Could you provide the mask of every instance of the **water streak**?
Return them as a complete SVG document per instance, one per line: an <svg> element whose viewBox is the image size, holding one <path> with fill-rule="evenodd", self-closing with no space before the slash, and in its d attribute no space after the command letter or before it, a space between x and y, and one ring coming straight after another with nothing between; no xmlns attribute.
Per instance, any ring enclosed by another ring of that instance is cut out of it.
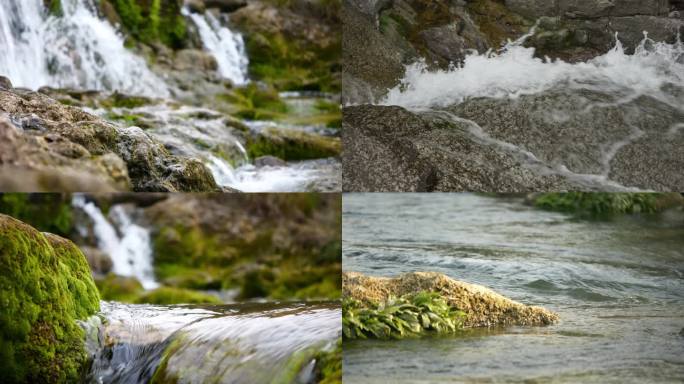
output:
<svg viewBox="0 0 684 384"><path fill-rule="evenodd" d="M168 90L163 81L149 70L144 60L126 49L123 37L105 20L99 18L96 5L92 0L61 0L63 16L57 17L48 15L42 0L3 0L3 5L0 9L0 48L3 52L0 56L0 75L9 77L15 86L37 89L42 86L99 90L117 90L129 93L163 97L168 96Z"/></svg>
<svg viewBox="0 0 684 384"><path fill-rule="evenodd" d="M108 220L100 209L93 202L89 201L82 195L75 195L72 200L72 205L82 210L91 219L93 226L93 231L97 241L98 248L111 257L114 273L121 276L131 276L137 278L145 289L153 289L159 285L154 278L152 263L153 255L149 230L132 222L130 216L122 206L116 205L111 208L110 214L112 221ZM116 222L116 227L111 223Z"/></svg>

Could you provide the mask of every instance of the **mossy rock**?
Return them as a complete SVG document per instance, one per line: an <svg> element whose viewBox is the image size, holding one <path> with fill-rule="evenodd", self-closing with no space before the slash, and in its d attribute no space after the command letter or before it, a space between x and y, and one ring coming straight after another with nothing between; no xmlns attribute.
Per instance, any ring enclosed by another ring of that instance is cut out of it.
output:
<svg viewBox="0 0 684 384"><path fill-rule="evenodd" d="M259 133L255 137L248 141L247 146L248 155L252 158L257 158L263 156L274 156L287 161L292 161L325 158L339 156L341 152L341 142L339 138L316 135L301 131L292 129L282 129L271 127L265 129Z"/></svg>
<svg viewBox="0 0 684 384"><path fill-rule="evenodd" d="M28 223L41 231L54 233L65 236L70 234L73 228L72 208L70 202L71 198L69 194L36 194L14 193L5 193L0 195L0 213L3 213Z"/></svg>
<svg viewBox="0 0 684 384"><path fill-rule="evenodd" d="M179 0L101 0L111 4L118 14L125 32L135 40L145 44L151 44L157 42L161 42L173 48L181 48L185 46L187 37L187 28L185 20L181 13L183 2Z"/></svg>
<svg viewBox="0 0 684 384"><path fill-rule="evenodd" d="M75 320L86 318L99 310L99 296L85 258L78 248L70 241L51 234L43 234L26 224L6 215L0 215L0 300L3 306L0 316L0 370L3 376L3 382L14 383L36 382L45 383L75 382L79 380L89 357L85 351L84 334Z"/></svg>
<svg viewBox="0 0 684 384"><path fill-rule="evenodd" d="M568 192L566 193L544 193L533 196L532 201L534 206L546 210L566 212L582 217L608 217L621 214L649 214L656 213L675 206L684 206L684 199L679 193L618 193Z"/></svg>
<svg viewBox="0 0 684 384"><path fill-rule="evenodd" d="M222 302L218 297L204 293L190 290L170 287L161 287L154 290L143 292L135 301L135 303L142 304L156 304L160 305L181 304L221 304Z"/></svg>
<svg viewBox="0 0 684 384"><path fill-rule="evenodd" d="M109 272L105 277L96 279L95 282L103 300L117 301L131 303L135 301L144 290L143 286L135 277L129 277L119 276Z"/></svg>
<svg viewBox="0 0 684 384"><path fill-rule="evenodd" d="M336 384L342 382L342 339L340 338L337 342L335 348L330 351L319 351L316 357L316 365L314 370L316 377L316 382L320 384Z"/></svg>

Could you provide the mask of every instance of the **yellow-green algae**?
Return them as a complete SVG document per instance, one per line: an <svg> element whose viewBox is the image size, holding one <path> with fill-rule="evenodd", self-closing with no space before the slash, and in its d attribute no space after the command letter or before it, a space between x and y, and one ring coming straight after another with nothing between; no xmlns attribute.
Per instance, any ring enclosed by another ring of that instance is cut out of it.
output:
<svg viewBox="0 0 684 384"><path fill-rule="evenodd" d="M99 310L99 297L85 257L72 242L54 235L41 233L32 227L11 217L0 214L0 302L2 306L0 313L0 371L3 375L3 382L14 383L57 383L78 381L88 357L85 351L83 330L77 325L76 320L86 318Z"/></svg>

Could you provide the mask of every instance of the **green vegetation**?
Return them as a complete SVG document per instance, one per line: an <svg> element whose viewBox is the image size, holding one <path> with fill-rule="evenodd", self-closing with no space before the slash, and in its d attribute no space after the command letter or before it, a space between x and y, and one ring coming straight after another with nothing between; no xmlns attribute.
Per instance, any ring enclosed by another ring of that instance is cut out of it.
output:
<svg viewBox="0 0 684 384"><path fill-rule="evenodd" d="M177 0L102 0L110 3L118 13L125 31L135 40L147 44L161 42L173 48L182 48L185 44L187 32L184 18L180 13L182 2Z"/></svg>
<svg viewBox="0 0 684 384"><path fill-rule="evenodd" d="M100 106L110 109L113 108L124 108L131 109L140 107L154 103L152 99L142 96L137 96L127 95L116 92L114 92L111 96L104 100L100 101Z"/></svg>
<svg viewBox="0 0 684 384"><path fill-rule="evenodd" d="M652 193L598 193L576 192L570 192L566 193L545 193L539 195L534 198L533 203L536 207L548 210L574 213L580 216L603 216L617 214L652 213L659 211L664 206L658 202L663 196L662 194Z"/></svg>
<svg viewBox="0 0 684 384"><path fill-rule="evenodd" d="M109 273L103 278L99 278L95 280L98 289L103 300L125 302L130 303L135 302L139 295L143 293L144 289L138 280L132 277L124 277Z"/></svg>
<svg viewBox="0 0 684 384"><path fill-rule="evenodd" d="M319 351L316 357L317 362L315 370L316 378L316 382L320 384L327 384L342 383L342 339L339 339L335 348L331 351Z"/></svg>
<svg viewBox="0 0 684 384"><path fill-rule="evenodd" d="M63 15L63 11L62 7L61 0L45 0L45 4L48 10L48 13L53 16L58 17L64 16Z"/></svg>
<svg viewBox="0 0 684 384"><path fill-rule="evenodd" d="M254 138L248 140L247 147L248 156L253 159L263 156L269 155L277 157L287 161L292 161L323 158L339 156L341 152L341 143L339 138L326 137L292 129L288 129L266 128Z"/></svg>
<svg viewBox="0 0 684 384"><path fill-rule="evenodd" d="M464 313L454 308L450 307L446 300L438 293L432 292L422 292L415 294L407 295L397 298L391 297L383 303L366 305L357 300L347 298L343 302L343 315L342 324L344 337L350 339L362 338L397 339L416 336L430 332L441 334L454 333L463 327Z"/></svg>
<svg viewBox="0 0 684 384"><path fill-rule="evenodd" d="M134 303L141 303L158 304L162 305L167 304L221 304L222 302L218 297L200 292L177 288L169 287L161 287L154 290L145 292L137 297Z"/></svg>
<svg viewBox="0 0 684 384"><path fill-rule="evenodd" d="M39 230L66 236L73 230L73 221L69 194L35 194L13 193L0 194L0 212L29 223Z"/></svg>
<svg viewBox="0 0 684 384"><path fill-rule="evenodd" d="M51 383L74 382L78 381L88 357L84 349L84 331L77 325L76 320L86 318L99 310L99 297L84 256L72 242L53 235L45 235L25 224L8 216L0 215L0 301L3 307L0 316L0 370L3 374L3 382L13 383L32 382Z"/></svg>
<svg viewBox="0 0 684 384"><path fill-rule="evenodd" d="M244 119L255 120L273 120L285 117L288 111L287 105L281 99L276 89L269 87L264 87L254 83L251 83L244 87L237 88L231 93L218 96L219 100L227 102L236 106L237 110L234 115Z"/></svg>

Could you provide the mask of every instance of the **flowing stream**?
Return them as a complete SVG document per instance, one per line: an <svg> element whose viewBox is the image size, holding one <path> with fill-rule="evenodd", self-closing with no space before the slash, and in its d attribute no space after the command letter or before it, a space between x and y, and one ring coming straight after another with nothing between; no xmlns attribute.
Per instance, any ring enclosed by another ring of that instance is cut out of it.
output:
<svg viewBox="0 0 684 384"><path fill-rule="evenodd" d="M157 371L156 378L181 383L314 383L317 353L333 349L341 333L339 303L260 303L213 306L168 306L134 305L103 302L101 315L104 319L104 326L97 317L84 324L88 337L88 348L94 359L86 381L94 383L133 383L148 382Z"/></svg>
<svg viewBox="0 0 684 384"><path fill-rule="evenodd" d="M467 194L355 194L343 196L343 269L379 276L392 276L411 271L437 271L459 280L483 285L524 304L543 306L560 314L561 323L547 327L519 327L471 330L454 337L393 341L344 341L344 379L348 383L529 382L616 382L681 382L684 378L684 212L671 210L655 217L620 217L605 221L580 220L565 214L542 211L525 205L522 198L496 198Z"/></svg>
<svg viewBox="0 0 684 384"><path fill-rule="evenodd" d="M152 289L158 287L158 283L155 281L152 262L153 254L149 230L134 223L129 213L123 205L113 205L107 217L100 208L83 196L78 194L73 196L72 205L84 212L91 221L93 233L99 249L110 257L112 261L112 272L118 275L135 277L141 283L145 289ZM78 229L84 238L88 235L88 228L82 224Z"/></svg>
<svg viewBox="0 0 684 384"><path fill-rule="evenodd" d="M574 63L535 57L535 50L524 46L525 40L535 32L534 27L530 32L496 52L469 54L462 65L452 65L448 70L430 70L424 60L407 66L404 77L397 86L389 90L379 104L401 106L435 120L442 120L458 127L465 127L465 135L475 141L516 157L522 165L540 175L557 175L579 189L602 190L662 189L680 190L679 182L669 181L656 182L637 170L641 164L631 161L634 152L648 152L637 157L648 164L662 164L665 160L653 154L672 143L681 143L680 128L684 119L684 43L679 39L673 44L653 41L644 31L644 38L632 54L627 54L616 34L615 47L603 55L584 62ZM671 158L679 158L679 144L672 144Z"/></svg>

